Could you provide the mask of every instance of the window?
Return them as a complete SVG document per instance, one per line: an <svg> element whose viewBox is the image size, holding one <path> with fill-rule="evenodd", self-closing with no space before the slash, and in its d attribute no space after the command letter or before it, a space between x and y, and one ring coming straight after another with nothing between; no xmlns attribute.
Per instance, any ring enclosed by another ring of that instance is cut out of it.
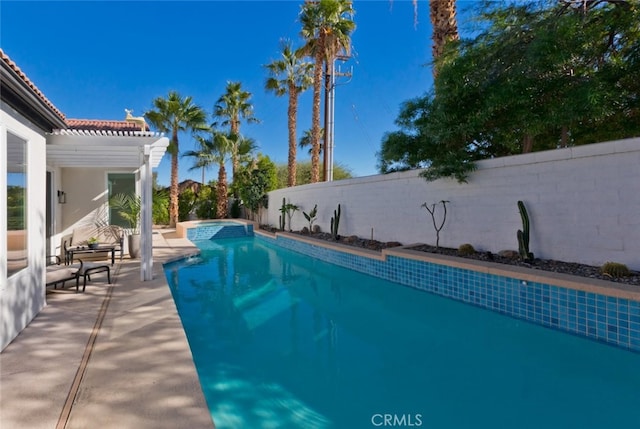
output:
<svg viewBox="0 0 640 429"><path fill-rule="evenodd" d="M7 138L7 251L7 274L10 276L22 270L28 266L27 207L27 155L26 151L27 145L25 141L12 134L8 133Z"/></svg>
<svg viewBox="0 0 640 429"><path fill-rule="evenodd" d="M108 195L109 201L114 195L123 194L136 195L136 184L135 175L132 173L108 173ZM129 223L119 215L120 214L109 205L109 225L117 225L125 228L129 228Z"/></svg>

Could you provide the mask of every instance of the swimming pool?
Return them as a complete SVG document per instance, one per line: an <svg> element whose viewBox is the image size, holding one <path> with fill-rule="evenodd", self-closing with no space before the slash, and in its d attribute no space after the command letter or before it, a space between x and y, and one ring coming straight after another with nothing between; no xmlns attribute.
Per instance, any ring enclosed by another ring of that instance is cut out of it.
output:
<svg viewBox="0 0 640 429"><path fill-rule="evenodd" d="M366 428L386 426L440 428L566 428L640 427L640 413L635 409L640 399L640 355L575 336L566 334L332 265L274 246L259 237L197 242L202 257L166 265L165 271L191 347L207 403L218 428Z"/></svg>

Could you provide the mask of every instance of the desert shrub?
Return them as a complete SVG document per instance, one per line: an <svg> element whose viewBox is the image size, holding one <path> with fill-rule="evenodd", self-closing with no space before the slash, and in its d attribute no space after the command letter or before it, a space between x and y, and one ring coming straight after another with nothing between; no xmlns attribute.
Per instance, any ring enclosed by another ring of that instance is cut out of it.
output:
<svg viewBox="0 0 640 429"><path fill-rule="evenodd" d="M192 189L186 189L180 193L178 199L178 215L179 221L185 221L189 220L189 216L195 205L197 196Z"/></svg>
<svg viewBox="0 0 640 429"><path fill-rule="evenodd" d="M217 199L216 193L214 188L210 186L203 186L200 191L197 197L195 212L198 219L213 219L216 217L215 214Z"/></svg>
<svg viewBox="0 0 640 429"><path fill-rule="evenodd" d="M169 225L169 194L167 190L161 189L157 189L153 191L152 206L152 216L154 225Z"/></svg>
<svg viewBox="0 0 640 429"><path fill-rule="evenodd" d="M628 268L625 264L613 262L606 262L601 268L601 272L606 275L608 275L614 278L625 277L630 275L630 272Z"/></svg>
<svg viewBox="0 0 640 429"><path fill-rule="evenodd" d="M230 211L230 217L233 218L239 218L241 215L241 204L239 199L234 199L231 206Z"/></svg>
<svg viewBox="0 0 640 429"><path fill-rule="evenodd" d="M460 245L458 249L458 254L461 256L467 256L476 253L476 251L472 245L468 243L467 243Z"/></svg>

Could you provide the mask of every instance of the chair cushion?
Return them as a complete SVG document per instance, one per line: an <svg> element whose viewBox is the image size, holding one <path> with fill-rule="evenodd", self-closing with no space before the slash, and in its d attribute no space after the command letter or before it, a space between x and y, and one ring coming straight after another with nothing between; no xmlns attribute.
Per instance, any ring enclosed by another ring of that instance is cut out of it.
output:
<svg viewBox="0 0 640 429"><path fill-rule="evenodd" d="M78 267L59 265L54 265L52 266L48 266L46 272L46 284L50 284L60 282L67 280L74 280L77 276Z"/></svg>
<svg viewBox="0 0 640 429"><path fill-rule="evenodd" d="M97 235L97 230L93 227L78 227L73 230L73 233L71 243L74 246L80 246L87 245L87 241L88 239Z"/></svg>

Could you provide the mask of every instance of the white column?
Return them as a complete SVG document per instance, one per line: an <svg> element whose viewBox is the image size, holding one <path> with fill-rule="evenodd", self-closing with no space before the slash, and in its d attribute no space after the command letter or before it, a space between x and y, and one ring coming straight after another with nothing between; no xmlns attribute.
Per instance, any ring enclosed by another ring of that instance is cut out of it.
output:
<svg viewBox="0 0 640 429"><path fill-rule="evenodd" d="M0 249L0 275L0 293L5 289L7 282L7 257L6 253L7 245L7 205L6 207L7 197L6 193L7 189L7 129L4 125L0 124L0 160L0 191Z"/></svg>
<svg viewBox="0 0 640 429"><path fill-rule="evenodd" d="M143 162L140 169L141 187L141 268L140 278L142 282L152 280L153 257L152 252L152 171L150 163L151 149L151 145L144 145L143 157Z"/></svg>

